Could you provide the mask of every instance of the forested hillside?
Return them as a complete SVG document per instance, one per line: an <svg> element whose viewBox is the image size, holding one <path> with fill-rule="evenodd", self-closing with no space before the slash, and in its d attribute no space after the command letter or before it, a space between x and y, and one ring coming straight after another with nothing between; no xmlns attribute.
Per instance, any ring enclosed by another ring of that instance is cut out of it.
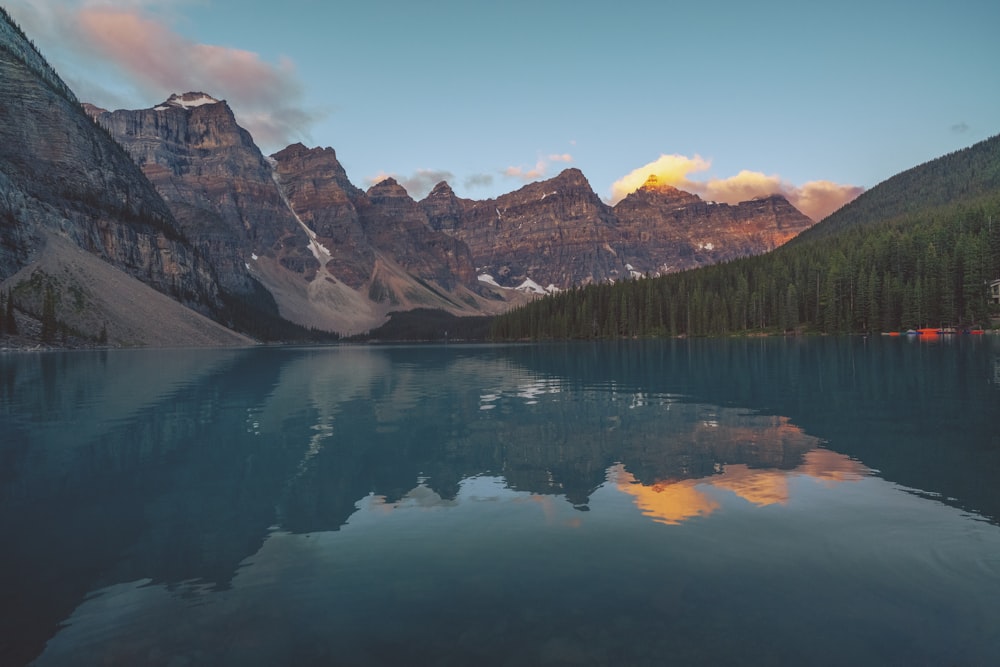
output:
<svg viewBox="0 0 1000 667"><path fill-rule="evenodd" d="M1000 275L1000 136L890 178L792 242L768 254L663 277L583 287L536 301L497 318L492 331L496 339L523 339L699 335L787 331L831 333L898 330L912 327L949 325L972 326L989 323L988 283Z"/></svg>

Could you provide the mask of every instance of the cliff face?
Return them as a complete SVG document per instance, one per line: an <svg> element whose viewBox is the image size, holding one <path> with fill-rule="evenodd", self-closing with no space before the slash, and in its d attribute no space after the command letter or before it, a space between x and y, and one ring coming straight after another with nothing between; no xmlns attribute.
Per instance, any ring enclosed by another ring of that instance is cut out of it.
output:
<svg viewBox="0 0 1000 667"><path fill-rule="evenodd" d="M0 12L0 153L0 280L6 279L38 257L49 234L57 234L147 284L184 302L207 310L217 305L218 287L211 266L202 261L186 241L180 227L162 199L125 152L85 114L78 102L4 13Z"/></svg>
<svg viewBox="0 0 1000 667"><path fill-rule="evenodd" d="M468 244L478 271L491 277L505 287L517 287L529 279L539 284L563 288L573 285L617 278L624 268L615 219L610 210L593 191L583 174L578 169L567 169L553 179L530 184L514 192L484 201L459 200L446 186L439 185L421 204L434 228L444 230Z"/></svg>
<svg viewBox="0 0 1000 667"><path fill-rule="evenodd" d="M779 195L730 205L703 201L699 197L658 182L655 177L611 209L598 198L581 172L569 168L553 179L532 184L492 200L474 201L459 199L445 183L440 184L420 203L432 226L468 243L478 272L505 287L516 287L531 283L562 289L576 285L640 275L657 275L770 251L814 223Z"/></svg>
<svg viewBox="0 0 1000 667"><path fill-rule="evenodd" d="M476 275L469 247L462 241L432 228L425 212L394 179L388 178L369 188L360 210L362 221L374 247L394 260L419 279L432 281L449 290L461 285L476 287Z"/></svg>
<svg viewBox="0 0 1000 667"><path fill-rule="evenodd" d="M272 156L277 174L289 205L302 222L310 227L317 236L317 240L329 250L331 256L327 267L331 273L353 289L359 289L370 279L375 263L375 252L366 235L356 205L364 199L364 193L350 182L333 149L329 148L308 149L301 144L294 144Z"/></svg>
<svg viewBox="0 0 1000 667"><path fill-rule="evenodd" d="M742 202L736 206L704 201L697 196L658 182L652 175L641 188L618 203L614 209L629 263L637 273L661 274L687 269L771 251L814 223L779 195Z"/></svg>
<svg viewBox="0 0 1000 667"><path fill-rule="evenodd" d="M107 111L91 108L90 112L125 148L166 201L185 233L214 266L224 287L236 293L251 292L249 265L256 255L275 259L288 270L303 275L314 275L319 263L309 250L309 239L285 203L270 166L247 132L238 125L228 105L202 93L178 94L152 109Z"/></svg>

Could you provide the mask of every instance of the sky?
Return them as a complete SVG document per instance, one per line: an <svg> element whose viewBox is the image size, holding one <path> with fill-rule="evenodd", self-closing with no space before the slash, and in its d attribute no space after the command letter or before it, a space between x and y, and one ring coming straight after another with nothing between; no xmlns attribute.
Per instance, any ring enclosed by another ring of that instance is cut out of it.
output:
<svg viewBox="0 0 1000 667"><path fill-rule="evenodd" d="M843 0L833 3L769 0L730 2L508 0L491 4L457 0L282 0L0 0L80 99L108 109L153 107L175 92L200 91L227 102L267 155L295 142L334 148L351 181L363 189L391 175L417 200L443 179L463 198L488 199L575 166L583 172L598 195L614 204L655 173L662 181L711 200L730 203L778 192L815 220L896 173L1000 133L1000 3L995 0Z"/></svg>

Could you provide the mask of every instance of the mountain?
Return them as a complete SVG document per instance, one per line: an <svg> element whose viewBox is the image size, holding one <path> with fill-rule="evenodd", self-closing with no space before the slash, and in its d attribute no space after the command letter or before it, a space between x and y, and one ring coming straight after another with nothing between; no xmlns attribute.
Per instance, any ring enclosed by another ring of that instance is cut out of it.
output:
<svg viewBox="0 0 1000 667"><path fill-rule="evenodd" d="M661 274L684 270L767 252L783 244L813 225L812 221L792 206L783 196L775 195L742 202L736 205L704 201L699 197L659 182L656 176L650 176L643 186L620 201L614 208L629 261L639 273Z"/></svg>
<svg viewBox="0 0 1000 667"><path fill-rule="evenodd" d="M422 202L415 202L394 179L385 179L365 192L352 184L332 148L309 148L297 143L265 159L226 105L203 93L185 93L147 110L105 112L94 109L94 116L129 150L181 221L205 219L206 210L220 222L208 229L189 224L184 229L228 276L238 276L241 264L247 265L274 297L283 316L305 325L353 334L379 325L390 311L431 307L462 315L499 312L521 291L539 293L644 274L675 271L770 250L812 223L778 196L732 206L701 201L697 196L664 190L653 181L613 208L601 201L579 169L567 169L553 179L529 184L514 192L483 201L461 199L442 181Z"/></svg>
<svg viewBox="0 0 1000 667"><path fill-rule="evenodd" d="M322 282L325 298L335 305L339 332L364 332L383 323L390 312L421 308L436 308L455 315L495 314L507 306L503 296L486 289L478 282L468 247L461 241L432 228L425 213L393 178L374 184L366 193L351 183L332 148L308 148L298 143L271 156L277 179L292 210L315 237L315 243L323 254L325 277Z"/></svg>
<svg viewBox="0 0 1000 667"><path fill-rule="evenodd" d="M0 11L0 178L0 280L23 317L42 318L47 303L52 309L50 324L85 341L95 341L105 333L111 343L144 344L156 337L158 323L149 320L131 331L120 331L112 311L100 307L120 287L135 295L152 289L204 314L216 313L222 306L220 288L211 264L190 244L167 205L131 159L111 137L92 122L68 88L4 11ZM199 320L202 316L179 305L162 315L166 318ZM88 258L79 257L76 249L108 264L112 273L90 271ZM235 340L230 331L207 341L217 345Z"/></svg>
<svg viewBox="0 0 1000 667"><path fill-rule="evenodd" d="M531 184L495 199L480 201L459 199L446 183L439 183L421 203L433 226L468 243L481 278L506 287L534 287L539 292L642 275L658 275L767 252L785 242L814 223L779 195L730 205L703 201L697 196L658 182L655 176L612 208L599 199L579 169L567 169L552 179Z"/></svg>
<svg viewBox="0 0 1000 667"><path fill-rule="evenodd" d="M794 333L898 332L905 329L952 327L963 330L1000 323L1000 305L991 299L989 285L1000 281L1000 135L893 176L794 239L771 252L649 280L594 286L553 296L497 318L492 334L501 338L579 338L663 335L722 335L751 332ZM683 205L678 210L706 205L667 189L659 195ZM773 198L750 204L777 213L784 205Z"/></svg>
<svg viewBox="0 0 1000 667"><path fill-rule="evenodd" d="M61 235L135 278L230 327L281 340L288 321L317 330L355 334L379 327L391 312L427 308L461 316L497 314L535 294L644 274L654 275L770 250L809 223L778 196L727 207L650 183L612 208L600 199L577 168L484 202L458 198L445 182L418 203L392 178L363 191L352 184L333 150L295 144L265 157L227 103L201 91L175 94L152 108L110 111L79 102L5 13L0 26L5 96L0 105L0 160L0 280L18 276L14 304L39 319L50 290L65 304L67 285L26 277L22 270L37 258L52 234ZM93 326L104 317L64 317L63 325L93 339Z"/></svg>
<svg viewBox="0 0 1000 667"><path fill-rule="evenodd" d="M868 191L829 216L801 237L802 242L827 236L852 227L868 224L874 221L893 219L917 212L950 205L958 200L970 202L993 195L1000 189L1000 134L961 150L956 151L909 169L888 179L877 188Z"/></svg>
<svg viewBox="0 0 1000 667"><path fill-rule="evenodd" d="M253 291L251 274L247 266L255 255L273 260L289 270L301 274L314 274L319 264L309 250L309 238L287 206L272 176L272 169L247 131L238 125L228 105L203 93L172 95L166 102L149 109L108 111L87 105L88 113L123 146L166 202L182 230L214 267L224 288L244 295Z"/></svg>

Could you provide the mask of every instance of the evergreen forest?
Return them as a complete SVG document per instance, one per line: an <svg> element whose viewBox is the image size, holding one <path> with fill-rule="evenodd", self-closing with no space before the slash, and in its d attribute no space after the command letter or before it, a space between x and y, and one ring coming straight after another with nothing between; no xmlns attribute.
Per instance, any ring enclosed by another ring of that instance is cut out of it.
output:
<svg viewBox="0 0 1000 667"><path fill-rule="evenodd" d="M999 307L990 301L989 282L1000 278L1000 135L909 170L883 182L788 243L770 253L665 276L578 287L535 301L496 318L490 335L497 340L729 335L763 333L849 333L905 330L911 328L953 326L961 328L987 326Z"/></svg>

